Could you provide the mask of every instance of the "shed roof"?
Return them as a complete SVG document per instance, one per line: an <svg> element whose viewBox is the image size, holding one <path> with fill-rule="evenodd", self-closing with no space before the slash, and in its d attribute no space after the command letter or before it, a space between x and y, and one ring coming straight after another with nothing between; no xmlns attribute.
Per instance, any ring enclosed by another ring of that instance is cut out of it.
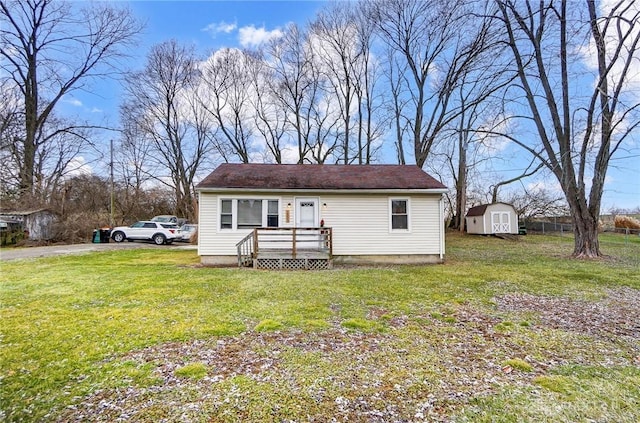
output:
<svg viewBox="0 0 640 423"><path fill-rule="evenodd" d="M431 189L440 190L447 189L444 185L415 165L330 165L304 164L300 165L288 164L232 164L228 163L221 165L197 185L196 189L227 189L231 188L244 189L343 190L423 189Z"/></svg>
<svg viewBox="0 0 640 423"><path fill-rule="evenodd" d="M483 204L485 205L481 205L470 208L467 213L467 216L480 216L484 215L485 212L488 205L489 204Z"/></svg>
<svg viewBox="0 0 640 423"><path fill-rule="evenodd" d="M469 209L466 215L466 216L470 217L475 216L483 216L486 211L486 209L490 206L497 204L503 204L512 207L514 207L510 204L499 202L495 202L497 203L485 204L476 206Z"/></svg>
<svg viewBox="0 0 640 423"><path fill-rule="evenodd" d="M0 216L17 216L21 217L28 216L39 213L54 213L50 210L45 208L45 209L23 210L10 210L0 211Z"/></svg>

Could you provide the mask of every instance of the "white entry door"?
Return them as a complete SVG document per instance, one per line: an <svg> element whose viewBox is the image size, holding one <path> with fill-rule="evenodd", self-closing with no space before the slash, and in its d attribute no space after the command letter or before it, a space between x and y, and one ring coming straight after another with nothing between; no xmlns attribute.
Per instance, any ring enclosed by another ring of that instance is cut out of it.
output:
<svg viewBox="0 0 640 423"><path fill-rule="evenodd" d="M492 233L511 233L510 224L510 216L509 212L491 212L492 229Z"/></svg>
<svg viewBox="0 0 640 423"><path fill-rule="evenodd" d="M319 227L318 198L296 198L295 202L296 204L296 226L299 227L304 228Z"/></svg>

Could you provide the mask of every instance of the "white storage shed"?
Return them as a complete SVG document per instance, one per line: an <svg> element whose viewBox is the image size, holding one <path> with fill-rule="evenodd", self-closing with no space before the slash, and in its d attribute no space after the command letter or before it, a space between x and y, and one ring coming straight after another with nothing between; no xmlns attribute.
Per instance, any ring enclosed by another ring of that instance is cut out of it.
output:
<svg viewBox="0 0 640 423"><path fill-rule="evenodd" d="M468 210L466 217L466 228L468 233L473 234L518 234L519 227L518 224L518 217L515 208L510 204L498 202L491 204L486 204L473 207Z"/></svg>

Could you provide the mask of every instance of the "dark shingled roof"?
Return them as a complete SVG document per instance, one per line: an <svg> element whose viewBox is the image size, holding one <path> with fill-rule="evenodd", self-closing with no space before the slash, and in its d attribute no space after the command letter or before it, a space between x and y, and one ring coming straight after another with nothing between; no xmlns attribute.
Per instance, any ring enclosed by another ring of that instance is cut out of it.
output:
<svg viewBox="0 0 640 423"><path fill-rule="evenodd" d="M305 164L301 165L287 164L282 165L268 164L227 164L221 165L197 185L197 189L218 188L263 189L288 189L355 190L408 189L447 189L444 185L414 165L327 165Z"/></svg>
<svg viewBox="0 0 640 423"><path fill-rule="evenodd" d="M485 205L481 205L473 207L469 209L466 216L483 216L489 204L483 204Z"/></svg>

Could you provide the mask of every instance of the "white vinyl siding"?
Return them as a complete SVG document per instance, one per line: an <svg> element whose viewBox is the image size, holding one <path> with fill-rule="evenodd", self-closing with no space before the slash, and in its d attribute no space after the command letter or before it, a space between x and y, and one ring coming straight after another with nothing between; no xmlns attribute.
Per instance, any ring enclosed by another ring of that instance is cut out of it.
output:
<svg viewBox="0 0 640 423"><path fill-rule="evenodd" d="M201 192L199 196L199 206L198 251L199 255L228 256L237 256L236 244L254 229L252 228L237 228L237 214L232 206L231 210L232 221L231 226L223 227L219 219L225 219L228 204L233 204L237 199L245 200L258 199L262 201L264 213L263 222L266 227L273 220L275 210L280 216L284 216L284 208L288 202L272 195L247 195L243 193L226 193L221 196L214 194ZM224 208L225 213L221 212Z"/></svg>
<svg viewBox="0 0 640 423"><path fill-rule="evenodd" d="M271 199L279 198L279 227L295 227L295 198L305 197L315 197L319 199L319 218L324 221L325 227L333 228L333 255L380 255L443 254L442 224L444 225L440 211L440 194L419 194L393 197L407 200L410 230L390 231L390 196L386 194L310 194L302 192L298 195L274 192ZM199 254L236 256L236 243L249 233L252 229L220 229L218 209L221 203L220 199L257 198L268 199L268 196L225 192L223 196L204 192L200 194Z"/></svg>
<svg viewBox="0 0 640 423"><path fill-rule="evenodd" d="M440 233L439 204L440 194L434 195L419 195L402 198L409 199L411 232L406 230L390 232L389 195L324 195L320 197L321 204L328 204L321 211L321 217L325 223L325 227L333 227L333 255L394 255L417 254L440 254Z"/></svg>

